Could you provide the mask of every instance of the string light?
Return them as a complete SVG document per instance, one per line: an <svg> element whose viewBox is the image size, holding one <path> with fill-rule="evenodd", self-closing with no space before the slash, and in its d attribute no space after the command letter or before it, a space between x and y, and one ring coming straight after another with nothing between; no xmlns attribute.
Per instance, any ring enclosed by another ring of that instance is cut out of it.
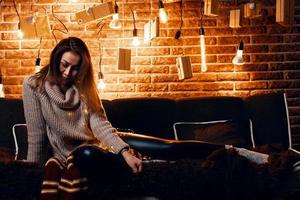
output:
<svg viewBox="0 0 300 200"><path fill-rule="evenodd" d="M98 73L98 81L97 86L98 90L102 90L101 91L105 89L106 87L106 85L104 79L103 73L100 71Z"/></svg>
<svg viewBox="0 0 300 200"><path fill-rule="evenodd" d="M40 56L40 52L41 46L42 38L40 38L39 48L38 53L38 55L36 59L35 66L35 73L39 72L41 67L41 60L39 56Z"/></svg>
<svg viewBox="0 0 300 200"><path fill-rule="evenodd" d="M201 57L201 70L202 72L206 72L207 70L206 60L205 47L204 29L202 26L200 29L200 41Z"/></svg>
<svg viewBox="0 0 300 200"><path fill-rule="evenodd" d="M2 79L2 75L0 73L0 98L4 98L5 97L3 89Z"/></svg>
<svg viewBox="0 0 300 200"><path fill-rule="evenodd" d="M122 26L120 21L119 18L118 8L119 8L115 0L114 7L115 12L112 16L112 20L109 24L109 27L113 29L120 29Z"/></svg>
<svg viewBox="0 0 300 200"><path fill-rule="evenodd" d="M168 17L164 8L164 4L163 4L162 0L159 0L159 12L160 22L165 23L168 21Z"/></svg>
<svg viewBox="0 0 300 200"><path fill-rule="evenodd" d="M131 11L133 19L134 27L133 32L133 36L132 45L135 46L139 46L140 44L140 43L137 32L135 17L135 11L134 13L132 9L130 8L132 7L129 7Z"/></svg>
<svg viewBox="0 0 300 200"><path fill-rule="evenodd" d="M236 56L233 58L232 63L236 65L242 65L244 64L243 57L243 52L244 44L242 40L239 45L239 47L237 51Z"/></svg>

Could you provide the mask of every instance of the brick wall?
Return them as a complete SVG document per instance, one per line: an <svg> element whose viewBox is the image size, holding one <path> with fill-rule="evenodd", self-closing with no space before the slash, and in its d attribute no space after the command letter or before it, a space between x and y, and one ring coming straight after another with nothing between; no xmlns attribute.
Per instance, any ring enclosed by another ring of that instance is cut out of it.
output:
<svg viewBox="0 0 300 200"><path fill-rule="evenodd" d="M97 21L84 25L78 25L75 19L74 12L102 2L98 0L81 0L77 3L71 3L67 0L45 0L25 1L17 0L17 7L21 15L48 11L52 29L62 27L51 13L52 9L69 30L68 35L56 31L56 37L60 39L69 35L81 37L88 45L92 54L95 71L98 72L99 51L98 38L100 37L103 58L102 67L107 85L106 89L102 94L102 98L114 98L140 96L180 97L223 95L246 96L259 93L278 92L287 92L293 137L293 141L300 147L300 11L300 3L296 0L295 17L295 27L284 27L274 22L275 0L262 1L269 14L258 18L250 19L242 18L241 27L236 29L229 28L229 10L236 7L229 1L219 1L220 13L218 17L204 17L204 25L206 37L206 48L208 67L208 72L200 73L199 17L200 0L184 0L182 36L179 40L173 38L180 25L180 7L178 2L165 4L169 19L168 24L160 24L160 37L154 39L148 44L142 44L137 48L131 47L131 42L133 23L129 7L136 11L138 34L142 41L144 24L152 17L158 16L158 1L148 0L127 0L128 4L124 5L126 0L117 1L120 8L119 12L123 25L122 30L113 30L108 27L109 18L101 32L97 34ZM18 19L11 0L4 0L0 5L0 32L1 36L0 45L0 63L6 97L21 98L21 84L24 76L34 73L34 65L39 46L39 40L20 40L16 34ZM176 57L183 54L191 56L194 77L187 80L179 81L175 64ZM132 51L132 63L130 71L118 71L117 66L117 51L118 47L130 47ZM246 64L241 66L235 66L230 63L241 39L245 42L244 57ZM47 38L42 41L41 53L42 65L47 63L49 54L56 43L53 38Z"/></svg>

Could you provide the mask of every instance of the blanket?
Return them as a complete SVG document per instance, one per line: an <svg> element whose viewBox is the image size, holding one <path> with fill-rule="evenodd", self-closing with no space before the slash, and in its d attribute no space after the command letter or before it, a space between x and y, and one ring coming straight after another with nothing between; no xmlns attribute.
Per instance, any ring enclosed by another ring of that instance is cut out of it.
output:
<svg viewBox="0 0 300 200"><path fill-rule="evenodd" d="M300 196L300 187L290 191L286 189L282 191L283 186L289 176L292 172L293 164L300 159L298 155L288 151L284 151L277 146L271 146L270 145L255 149L256 151L270 154L269 161L267 164L256 164L241 156L233 149L220 149L213 152L207 157L199 160L185 159L173 161L150 160L143 163L143 173L136 175L128 172L121 175L118 179L113 181L107 180L105 186L100 191L98 181L92 181L90 185L90 191L88 199L107 199L111 200L116 199L129 199L133 197L153 196L160 200L213 199L243 199L247 200L272 199L298 199ZM43 169L32 163L20 161L14 161L7 155L0 150L0 199L13 200L17 199L30 200L38 199L43 173Z"/></svg>

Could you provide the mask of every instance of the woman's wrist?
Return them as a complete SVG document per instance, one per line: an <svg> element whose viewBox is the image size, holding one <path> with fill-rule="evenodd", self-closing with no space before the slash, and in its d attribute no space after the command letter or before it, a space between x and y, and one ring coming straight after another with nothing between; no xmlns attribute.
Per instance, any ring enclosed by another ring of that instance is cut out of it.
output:
<svg viewBox="0 0 300 200"><path fill-rule="evenodd" d="M125 152L129 151L130 147L128 146L124 147L119 151L120 156L121 155Z"/></svg>

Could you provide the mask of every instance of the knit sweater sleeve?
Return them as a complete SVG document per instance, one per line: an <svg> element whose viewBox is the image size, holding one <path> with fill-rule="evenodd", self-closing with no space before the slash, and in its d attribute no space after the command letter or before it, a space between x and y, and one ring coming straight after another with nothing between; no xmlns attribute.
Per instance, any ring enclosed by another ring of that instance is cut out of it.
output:
<svg viewBox="0 0 300 200"><path fill-rule="evenodd" d="M115 153L119 153L122 148L126 147L130 146L126 143L118 136L117 131L111 124L108 120L105 113L103 106L101 104L101 111L99 112L94 112L90 113L90 126L96 137L100 142L104 144L108 147Z"/></svg>
<svg viewBox="0 0 300 200"><path fill-rule="evenodd" d="M28 77L24 79L23 86L23 98L24 112L27 126L28 136L28 145L27 160L32 162L36 162L40 165L44 164L47 158L47 138L45 121L42 113L41 108L40 102L35 90L30 84L32 80Z"/></svg>

